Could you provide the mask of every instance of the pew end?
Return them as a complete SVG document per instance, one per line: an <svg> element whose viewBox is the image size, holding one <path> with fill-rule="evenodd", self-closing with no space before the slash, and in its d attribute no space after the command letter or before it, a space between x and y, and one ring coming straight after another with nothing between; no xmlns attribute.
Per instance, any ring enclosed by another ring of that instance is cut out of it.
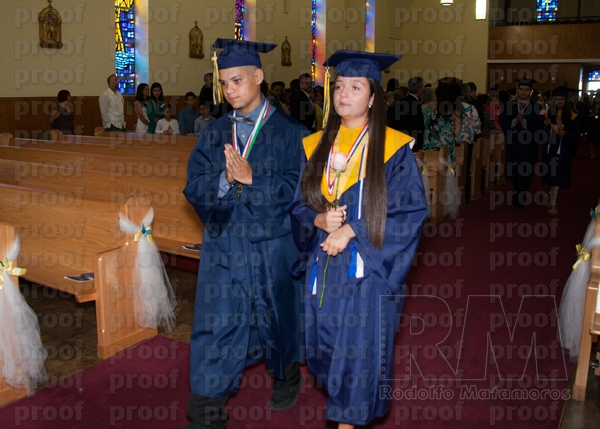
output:
<svg viewBox="0 0 600 429"><path fill-rule="evenodd" d="M469 176L470 178L470 201L474 201L481 197L481 188L482 166L482 147L483 143L481 138L478 138L473 144Z"/></svg>
<svg viewBox="0 0 600 429"><path fill-rule="evenodd" d="M445 190L445 175L449 174L447 166L440 165L439 158L448 159L448 150L447 146L442 146L439 151L423 151L430 184L431 208L431 220L433 223L437 223L445 218L444 207L441 200L441 196Z"/></svg>

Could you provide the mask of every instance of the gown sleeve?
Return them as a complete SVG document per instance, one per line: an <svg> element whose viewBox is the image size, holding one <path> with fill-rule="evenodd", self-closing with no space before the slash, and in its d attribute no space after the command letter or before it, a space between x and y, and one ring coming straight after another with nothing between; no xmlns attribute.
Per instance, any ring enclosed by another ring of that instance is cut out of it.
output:
<svg viewBox="0 0 600 429"><path fill-rule="evenodd" d="M187 199L192 205L211 236L218 236L228 222L234 207L234 198L235 192L230 191L220 198L218 196L221 173L225 170L225 157L223 151L223 144L218 138L221 131L211 123L201 134L190 157L187 169L187 182L184 192Z"/></svg>
<svg viewBox="0 0 600 429"><path fill-rule="evenodd" d="M314 252L315 248L319 243L317 228L314 224L316 216L320 213L307 205L303 197L301 186L301 182L299 182L295 193L294 199L290 208L292 227L295 242L300 251L300 259L293 269L293 274L298 275L305 270L306 262L309 256ZM304 151L302 151L301 160L302 158L302 174L306 164L306 156Z"/></svg>

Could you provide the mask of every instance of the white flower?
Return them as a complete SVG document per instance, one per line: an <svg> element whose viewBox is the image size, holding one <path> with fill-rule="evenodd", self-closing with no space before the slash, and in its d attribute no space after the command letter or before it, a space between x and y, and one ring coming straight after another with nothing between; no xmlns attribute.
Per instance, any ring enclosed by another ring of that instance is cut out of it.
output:
<svg viewBox="0 0 600 429"><path fill-rule="evenodd" d="M344 153L340 152L335 152L332 154L331 163L331 168L336 172L343 172L346 170L347 164L346 156Z"/></svg>

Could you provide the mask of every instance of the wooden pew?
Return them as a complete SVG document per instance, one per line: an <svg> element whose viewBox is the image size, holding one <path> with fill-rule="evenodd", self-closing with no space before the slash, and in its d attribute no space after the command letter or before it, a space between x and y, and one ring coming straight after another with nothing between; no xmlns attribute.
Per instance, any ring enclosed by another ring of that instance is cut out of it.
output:
<svg viewBox="0 0 600 429"><path fill-rule="evenodd" d="M506 156L505 152L506 150L505 139L503 134L497 135L491 135L491 146L493 153L493 160L495 164L496 168L496 172L494 176L495 182L497 186L501 185L505 183L506 177Z"/></svg>
<svg viewBox="0 0 600 429"><path fill-rule="evenodd" d="M120 279L127 279L134 267L135 253L130 250L130 245L117 229L120 204L113 208L108 202L82 199L68 204L49 198L52 194L44 190L33 190L0 184L0 219L14 224L17 229L24 224L28 225L28 233L21 233L21 251L18 261L18 265L28 270L23 277L32 282L72 294L78 302L97 301L97 312L98 356L105 358L127 347L156 335L156 330L142 328L132 320L129 310L132 305L130 283L115 280L116 276ZM76 275L94 272L94 280L81 282L64 279L69 275ZM129 197L124 205L139 204L138 197ZM22 206L19 201L27 202Z"/></svg>
<svg viewBox="0 0 600 429"><path fill-rule="evenodd" d="M70 144L62 142L44 142L33 144L22 142L14 143L9 141L8 146L0 146L0 183L30 189L41 189L51 192L56 198L66 196L103 201L113 205L121 203L127 194L136 193L151 198L155 212L155 239L162 252L198 259L200 252L183 249L184 245L202 243L203 226L194 210L182 193L186 183L187 154L174 154L163 150L149 151L136 147L131 148L121 147L109 149L101 145Z"/></svg>
<svg viewBox="0 0 600 429"><path fill-rule="evenodd" d="M0 406L10 403L27 395L27 389L16 389L6 383L5 378L0 378ZM15 229L13 225L4 222L0 222L0 259L4 257L14 241L15 237ZM19 282L17 276L11 276L14 283L18 286Z"/></svg>
<svg viewBox="0 0 600 429"><path fill-rule="evenodd" d="M495 163L493 159L493 152L491 146L491 142L490 138L481 138L481 164L483 184L481 191L485 194L489 193L494 187Z"/></svg>
<svg viewBox="0 0 600 429"><path fill-rule="evenodd" d="M448 150L447 146L442 146L439 151L419 151L417 156L424 158L429 177L431 202L431 220L434 224L445 218L444 207L441 200L441 195L445 190L446 174L448 174L448 168L440 164L439 160L440 156L443 160L448 157Z"/></svg>
<svg viewBox="0 0 600 429"><path fill-rule="evenodd" d="M461 194L460 205L461 207L465 205L466 199L465 191L468 172L466 171L467 153L467 143L463 142L459 146L455 146L456 169L455 170L459 189Z"/></svg>
<svg viewBox="0 0 600 429"><path fill-rule="evenodd" d="M573 399L579 401L584 401L585 397L590 365L590 356L592 344L600 333L600 314L596 312L598 298L598 291L600 279L600 248L596 248L591 251L590 266L590 275L587 286L579 352L574 384L573 389ZM596 222L595 229L595 237L600 237L600 222ZM597 369L595 374L600 376Z"/></svg>
<svg viewBox="0 0 600 429"><path fill-rule="evenodd" d="M481 197L481 187L482 165L482 140L481 138L473 143L473 147L469 174L470 180L470 201L474 201Z"/></svg>
<svg viewBox="0 0 600 429"><path fill-rule="evenodd" d="M123 146L164 147L179 150L192 151L199 137L191 135L167 135L126 133L118 132L108 132L104 131L93 136L77 135L66 135L57 130L53 130L49 132L50 141L60 141L72 143L108 144L112 147Z"/></svg>

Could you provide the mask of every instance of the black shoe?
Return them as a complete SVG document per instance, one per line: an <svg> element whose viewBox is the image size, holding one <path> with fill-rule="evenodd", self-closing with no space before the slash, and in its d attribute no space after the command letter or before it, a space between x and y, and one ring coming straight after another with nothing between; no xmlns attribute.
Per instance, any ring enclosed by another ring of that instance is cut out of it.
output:
<svg viewBox="0 0 600 429"><path fill-rule="evenodd" d="M191 394L188 405L187 415L191 423L180 429L226 429L227 423L228 415L224 408L228 397L227 395L215 398L202 396Z"/></svg>
<svg viewBox="0 0 600 429"><path fill-rule="evenodd" d="M271 399L267 405L270 410L277 411L281 411L286 410L294 406L297 402L299 393L304 383L304 377L300 371L298 363L288 363L286 366L286 378L283 380L276 379L274 383L275 390L271 397Z"/></svg>

